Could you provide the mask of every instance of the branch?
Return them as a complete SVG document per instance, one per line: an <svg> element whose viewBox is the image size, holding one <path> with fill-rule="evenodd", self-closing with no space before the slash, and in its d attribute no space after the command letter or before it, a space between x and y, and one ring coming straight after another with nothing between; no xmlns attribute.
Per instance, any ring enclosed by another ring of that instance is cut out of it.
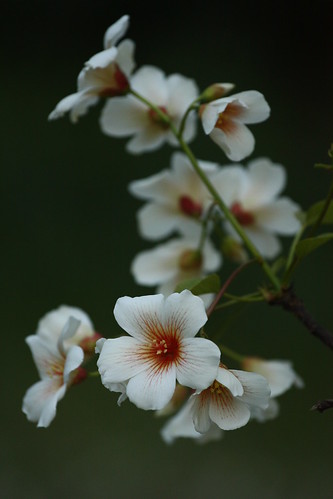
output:
<svg viewBox="0 0 333 499"><path fill-rule="evenodd" d="M328 400L323 400L318 402L314 405L312 406L311 410L320 412L321 413L328 409L333 408L333 399L326 399Z"/></svg>
<svg viewBox="0 0 333 499"><path fill-rule="evenodd" d="M271 297L268 302L271 305L276 305L280 306L285 310L294 314L309 331L329 348L333 350L333 336L332 332L318 324L316 320L312 317L306 309L303 303L297 296L291 287L290 287L282 291L282 293Z"/></svg>

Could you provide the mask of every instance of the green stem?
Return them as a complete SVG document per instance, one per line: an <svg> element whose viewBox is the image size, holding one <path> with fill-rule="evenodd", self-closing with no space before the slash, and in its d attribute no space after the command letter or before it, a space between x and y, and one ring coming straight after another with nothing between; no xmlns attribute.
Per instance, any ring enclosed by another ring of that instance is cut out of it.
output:
<svg viewBox="0 0 333 499"><path fill-rule="evenodd" d="M100 376L100 375L99 371L91 371L93 372L88 372L88 377L96 377Z"/></svg>
<svg viewBox="0 0 333 499"><path fill-rule="evenodd" d="M333 197L333 182L332 182L324 205L322 210L316 222L313 226L309 234L310 238L314 232L318 229L322 222L329 207Z"/></svg>
<svg viewBox="0 0 333 499"><path fill-rule="evenodd" d="M210 206L204 219L202 223L202 227L199 245L199 251L202 251L207 235L207 226L211 217L212 212L215 206L215 205L214 201Z"/></svg>
<svg viewBox="0 0 333 499"><path fill-rule="evenodd" d="M197 105L201 101L202 97L200 96L199 98L193 101L187 109L183 117L179 127L178 136L181 137L182 137L184 130L187 118L189 114L192 110L196 109Z"/></svg>
<svg viewBox="0 0 333 499"><path fill-rule="evenodd" d="M279 280L268 264L263 258L260 253L245 233L242 227L234 216L230 211L206 175L200 167L192 151L182 137L175 127L167 114L162 111L159 107L153 104L135 91L131 89L130 92L135 97L150 108L154 110L164 123L168 124L169 128L177 139L183 151L190 161L194 169L208 190L223 213L225 217L230 223L241 238L253 257L257 259L268 278L276 290L280 291L280 284Z"/></svg>

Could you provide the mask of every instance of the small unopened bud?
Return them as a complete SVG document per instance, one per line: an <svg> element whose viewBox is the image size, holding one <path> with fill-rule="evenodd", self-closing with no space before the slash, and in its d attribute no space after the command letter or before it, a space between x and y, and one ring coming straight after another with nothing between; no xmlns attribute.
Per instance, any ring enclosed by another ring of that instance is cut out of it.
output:
<svg viewBox="0 0 333 499"><path fill-rule="evenodd" d="M222 251L225 257L235 263L241 264L247 262L249 258L247 253L242 245L237 241L230 236L226 236L223 240L222 245Z"/></svg>
<svg viewBox="0 0 333 499"><path fill-rule="evenodd" d="M181 270L186 271L197 270L201 268L202 264L202 255L200 251L198 250L185 250L181 255L179 261L179 266Z"/></svg>
<svg viewBox="0 0 333 499"><path fill-rule="evenodd" d="M224 96L228 93L233 89L235 85L231 83L215 83L206 88L202 93L200 97L201 97L201 102L210 102L218 99Z"/></svg>
<svg viewBox="0 0 333 499"><path fill-rule="evenodd" d="M86 369L82 367L79 367L71 373L71 377L70 382L71 385L75 385L80 383L84 381L87 377L87 371Z"/></svg>
<svg viewBox="0 0 333 499"><path fill-rule="evenodd" d="M201 216L202 212L202 208L201 204L193 200L190 196L184 195L179 198L179 205L180 209L183 213L187 215L195 218L199 218Z"/></svg>
<svg viewBox="0 0 333 499"><path fill-rule="evenodd" d="M88 336L81 340L80 344L79 345L83 350L85 355L89 355L90 356L94 354L95 350L96 342L102 337L99 333L95 332L92 336Z"/></svg>

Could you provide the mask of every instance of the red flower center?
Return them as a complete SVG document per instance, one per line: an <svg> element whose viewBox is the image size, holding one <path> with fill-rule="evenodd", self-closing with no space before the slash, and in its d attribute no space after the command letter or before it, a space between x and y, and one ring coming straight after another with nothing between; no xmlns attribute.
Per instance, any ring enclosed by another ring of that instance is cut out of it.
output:
<svg viewBox="0 0 333 499"><path fill-rule="evenodd" d="M248 226L253 224L255 220L253 215L251 212L244 210L242 206L239 202L235 202L231 207L231 211L239 223L244 226Z"/></svg>
<svg viewBox="0 0 333 499"><path fill-rule="evenodd" d="M203 210L201 204L193 200L190 196L186 195L184 195L179 198L179 207L182 212L187 215L194 218L199 218L201 215Z"/></svg>
<svg viewBox="0 0 333 499"><path fill-rule="evenodd" d="M166 123L163 119L158 113L158 112L153 109L149 109L148 111L148 115L150 119L153 123L158 125L162 128L164 129L168 129L169 127L168 123ZM159 110L163 112L164 114L168 115L168 111L167 111L166 107L162 106L157 106Z"/></svg>

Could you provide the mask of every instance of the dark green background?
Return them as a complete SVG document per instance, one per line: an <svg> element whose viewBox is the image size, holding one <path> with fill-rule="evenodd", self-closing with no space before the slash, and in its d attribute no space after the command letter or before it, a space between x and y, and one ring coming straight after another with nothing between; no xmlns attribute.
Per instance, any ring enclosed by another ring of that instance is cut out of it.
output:
<svg viewBox="0 0 333 499"><path fill-rule="evenodd" d="M305 390L292 390L281 398L281 417L263 425L253 423L240 430L228 433L221 442L202 447L190 441L180 441L168 448L159 438L160 421L127 403L118 409L115 395L107 392L96 378L70 391L58 407L58 415L48 430L36 429L21 412L21 401L26 389L38 379L24 337L34 332L40 316L63 303L80 307L89 313L98 331L107 337L119 331L111 313L118 296L150 293L149 289L135 286L127 268L139 249L151 247L137 236L135 212L141 204L130 198L126 186L132 179L145 177L168 166L171 150L166 147L153 154L136 157L124 153L124 140L117 141L102 135L98 126L99 106L74 127L65 119L48 124L46 117L60 99L75 90L76 77L84 61L101 49L104 30L124 13L132 15L129 36L137 42L137 65L154 64L169 73L178 72L196 79L201 89L215 81L235 81L238 91L256 89L264 93L273 110L270 120L252 128L257 140L254 157L264 155L286 166L289 178L286 193L306 207L326 195L329 179L326 173L313 170L313 163L327 160L326 152L332 139L332 1L305 2L300 7L288 2L158 2L152 7L146 2L124 1L11 1L2 7L2 128L2 170L3 240L2 383L0 491L4 498L48 498L71 497L94 498L198 498L202 497L247 498L332 498L332 411L321 415L308 410L318 399L333 396L332 354L289 315L261 303L246 311L226 329L224 342L243 352L273 358L290 358L306 383ZM296 276L296 288L316 318L332 329L332 245L311 256ZM221 151L202 133L193 146L198 157L228 163ZM250 269L233 285L234 292L249 292L264 277L258 270ZM227 278L232 267L223 266L222 277ZM222 313L214 327L225 322Z"/></svg>

